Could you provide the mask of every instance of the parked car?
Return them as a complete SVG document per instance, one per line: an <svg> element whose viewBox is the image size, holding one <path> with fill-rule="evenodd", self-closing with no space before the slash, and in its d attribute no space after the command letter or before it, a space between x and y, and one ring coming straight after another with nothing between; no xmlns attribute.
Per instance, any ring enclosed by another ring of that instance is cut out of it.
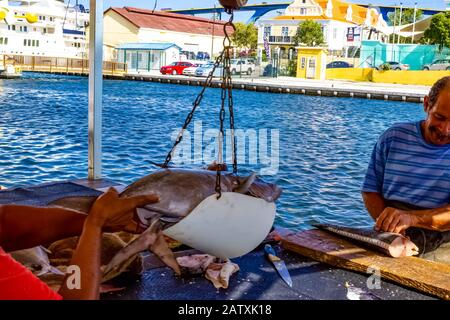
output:
<svg viewBox="0 0 450 320"><path fill-rule="evenodd" d="M435 61L430 64L425 65L423 66L423 70L450 70L450 59L441 59Z"/></svg>
<svg viewBox="0 0 450 320"><path fill-rule="evenodd" d="M199 77L206 77L212 72L214 65L213 63L208 63L198 67L196 70L195 75ZM222 74L222 70L223 66L221 65L219 65L216 69L213 75L215 77L220 77Z"/></svg>
<svg viewBox="0 0 450 320"><path fill-rule="evenodd" d="M326 68L353 68L353 65L345 61L335 61L328 63L326 66Z"/></svg>
<svg viewBox="0 0 450 320"><path fill-rule="evenodd" d="M199 51L196 56L196 60L210 60L210 56L209 53L205 52Z"/></svg>
<svg viewBox="0 0 450 320"><path fill-rule="evenodd" d="M392 70L409 70L410 66L407 64L403 64L398 62L392 61L388 61L384 63L377 67L376 66L376 70L384 70L383 64L384 65L389 65L389 68Z"/></svg>
<svg viewBox="0 0 450 320"><path fill-rule="evenodd" d="M196 73L197 68L205 64L201 63L196 63L189 67L185 68L182 73L183 75L194 76L195 76L195 71Z"/></svg>
<svg viewBox="0 0 450 320"><path fill-rule="evenodd" d="M188 68L193 66L193 64L189 62L174 62L170 64L171 65L161 67L160 72L163 74L182 75L184 69Z"/></svg>
<svg viewBox="0 0 450 320"><path fill-rule="evenodd" d="M231 63L230 68L231 74L234 75L240 73L244 73L248 75L250 75L255 71L256 67L255 63L250 59L231 59Z"/></svg>

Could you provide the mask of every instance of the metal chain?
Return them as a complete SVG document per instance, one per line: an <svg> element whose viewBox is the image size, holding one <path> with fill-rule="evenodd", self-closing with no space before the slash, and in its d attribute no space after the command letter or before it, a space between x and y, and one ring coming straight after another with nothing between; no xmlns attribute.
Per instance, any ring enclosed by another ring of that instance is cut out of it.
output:
<svg viewBox="0 0 450 320"><path fill-rule="evenodd" d="M189 113L186 119L182 128L179 133L175 142L171 149L167 155L164 163L161 168L167 168L168 165L172 158L173 153L174 153L177 146L182 140L184 132L190 123L193 117L195 111L201 102L204 96L204 93L207 87L209 87L212 81L213 75L215 71L222 61L224 55L223 51L216 59L212 71L208 75L201 91L194 101L192 110Z"/></svg>
<svg viewBox="0 0 450 320"><path fill-rule="evenodd" d="M203 99L206 88L210 86L213 78L214 73L218 66L223 62L221 93L221 107L219 116L220 124L218 150L218 165L215 189L218 195L217 199L221 197L221 172L225 166L223 165L222 148L224 136L225 106L227 103L229 109L232 152L233 166L233 173L236 174L237 170L236 144L234 132L234 117L233 108L232 85L231 73L230 68L231 64L230 51L232 41L227 29L230 27L235 30L233 22L234 15L232 10L229 10L230 18L228 22L223 26L225 36L223 42L224 49L216 59L212 70L207 77L201 91L194 101L192 110L189 113L185 120L184 124L177 137L171 149L167 155L164 163L161 167L166 168L170 162L178 144L182 141L183 135L191 121L197 108Z"/></svg>
<svg viewBox="0 0 450 320"><path fill-rule="evenodd" d="M228 32L228 27L235 29L233 22L234 15L232 11L230 11L230 19L224 26L224 32L225 36L223 43L224 51L222 77L221 106L219 119L220 119L219 145L218 148L218 168L216 178L216 183L215 190L218 195L218 200L221 196L221 171L223 162L222 155L222 144L224 137L225 105L228 97L228 106L230 114L230 121L233 167L233 173L236 174L237 170L236 149L234 133L234 116L233 111L232 88L232 82L230 69L231 65L230 50L232 41Z"/></svg>

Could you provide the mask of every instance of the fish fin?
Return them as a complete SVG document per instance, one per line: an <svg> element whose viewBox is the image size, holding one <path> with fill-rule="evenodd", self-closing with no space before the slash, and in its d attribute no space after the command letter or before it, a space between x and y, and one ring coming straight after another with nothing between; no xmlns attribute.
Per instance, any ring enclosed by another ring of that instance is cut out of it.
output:
<svg viewBox="0 0 450 320"><path fill-rule="evenodd" d="M35 276L38 277L39 277L48 273L50 269L49 267L44 267L46 268L42 268L39 272L35 273Z"/></svg>
<svg viewBox="0 0 450 320"><path fill-rule="evenodd" d="M247 193L250 187L255 180L256 178L256 173L253 172L252 174L247 177L243 178L239 182L239 186L234 189L233 188L233 192L241 193L243 194Z"/></svg>
<svg viewBox="0 0 450 320"><path fill-rule="evenodd" d="M169 247L165 239L164 238L163 233L160 231L156 240L148 249L160 258L162 262L163 262L172 269L174 270L174 271L177 275L181 275L181 270L179 265L175 258L175 257L172 251Z"/></svg>
<svg viewBox="0 0 450 320"><path fill-rule="evenodd" d="M42 270L37 273L36 274L37 277L47 274L49 274L64 275L66 274L55 267L50 265L45 265L42 269Z"/></svg>
<svg viewBox="0 0 450 320"><path fill-rule="evenodd" d="M113 257L104 270L104 278L110 272L134 255L140 252L145 250L155 242L159 231L161 226L159 219L154 219L147 230L146 230L137 238L121 250Z"/></svg>
<svg viewBox="0 0 450 320"><path fill-rule="evenodd" d="M49 272L59 275L64 275L66 274L57 268L53 266L50 266L49 271Z"/></svg>
<svg viewBox="0 0 450 320"><path fill-rule="evenodd" d="M260 179L256 178L253 183L249 186L248 191L249 194L255 197L263 199L269 202L273 202L277 200L280 196L282 192L281 188L275 184L265 182Z"/></svg>

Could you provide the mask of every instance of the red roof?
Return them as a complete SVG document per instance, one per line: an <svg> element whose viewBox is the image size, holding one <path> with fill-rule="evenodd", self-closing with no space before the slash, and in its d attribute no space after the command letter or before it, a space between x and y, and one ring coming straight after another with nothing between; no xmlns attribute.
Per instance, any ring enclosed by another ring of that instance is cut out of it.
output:
<svg viewBox="0 0 450 320"><path fill-rule="evenodd" d="M152 29L165 30L188 33L212 35L213 32L212 27L214 24L214 36L224 36L223 26L227 22L219 20L212 20L188 15L158 11L149 10L130 7L119 8L115 7L110 7L105 13L111 9L126 19L139 28L148 28Z"/></svg>

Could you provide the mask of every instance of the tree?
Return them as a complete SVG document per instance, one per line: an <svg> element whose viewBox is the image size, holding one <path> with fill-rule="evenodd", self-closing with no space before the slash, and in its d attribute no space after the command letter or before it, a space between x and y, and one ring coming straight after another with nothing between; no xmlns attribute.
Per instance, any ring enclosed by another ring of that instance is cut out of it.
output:
<svg viewBox="0 0 450 320"><path fill-rule="evenodd" d="M401 20L400 22L400 9L396 9L395 12L391 12L388 14L388 18L391 25L395 25L396 26L408 24L412 23L415 21L419 21L423 16L423 11L419 9L416 10L416 17L414 21L414 9L410 8L402 9Z"/></svg>
<svg viewBox="0 0 450 320"><path fill-rule="evenodd" d="M425 43L438 45L441 52L444 47L450 48L450 12L445 12L434 15L432 18L429 27L424 33L424 37L423 39Z"/></svg>
<svg viewBox="0 0 450 320"><path fill-rule="evenodd" d="M307 20L301 23L300 23L296 33L293 38L293 41L297 47L299 44L303 44L307 46L318 46L324 43L324 37L321 24L312 20Z"/></svg>
<svg viewBox="0 0 450 320"><path fill-rule="evenodd" d="M236 46L241 49L255 49L257 46L258 35L258 31L254 24L247 24L239 22L235 24L236 29L232 36L232 43Z"/></svg>

